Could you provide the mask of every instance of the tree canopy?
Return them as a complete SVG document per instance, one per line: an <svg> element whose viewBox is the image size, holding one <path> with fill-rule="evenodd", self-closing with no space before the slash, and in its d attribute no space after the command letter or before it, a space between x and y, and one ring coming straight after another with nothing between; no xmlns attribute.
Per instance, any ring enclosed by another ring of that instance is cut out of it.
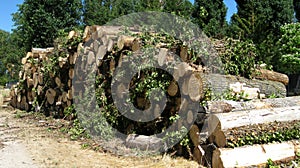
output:
<svg viewBox="0 0 300 168"><path fill-rule="evenodd" d="M15 23L16 29L13 31L16 32L22 41L21 43L24 48L28 51L33 47L47 47L53 45L53 41L57 36L60 29L70 30L75 27L79 26L81 22L82 10L82 5L81 0L25 0L24 3L19 6L19 10L13 14L13 20Z"/></svg>
<svg viewBox="0 0 300 168"><path fill-rule="evenodd" d="M225 19L227 10L223 0L195 0L193 5L189 0L88 0L24 0L23 4L19 5L18 11L13 14L13 20L16 28L10 33L0 30L0 54L1 60L0 71L0 75L5 75L8 69L18 69L10 67L16 63L20 62L20 58L33 47L46 47L53 46L54 39L58 37L60 30L70 31L71 29L80 28L87 25L103 25L112 20L124 15L136 12L151 11L155 11L171 13L192 21L201 28L208 37L220 39L230 37L239 41L253 44L256 48L257 54L255 58L257 62L264 62L274 66L276 70L289 73L299 73L297 72L284 69L280 66L288 66L283 62L289 62L281 55L294 55L288 58L297 58L298 56L289 51L288 48L284 48L285 43L293 43L294 47L298 45L297 40L292 41L282 38L288 36L287 31L299 31L299 27L282 27L283 25L292 23L300 20L300 0L235 0L237 4L237 13L232 16L231 20L228 24ZM155 17L153 18L146 18L152 21L159 20ZM297 35L295 33L288 38L293 39ZM136 21L133 19L129 21L131 25Z"/></svg>

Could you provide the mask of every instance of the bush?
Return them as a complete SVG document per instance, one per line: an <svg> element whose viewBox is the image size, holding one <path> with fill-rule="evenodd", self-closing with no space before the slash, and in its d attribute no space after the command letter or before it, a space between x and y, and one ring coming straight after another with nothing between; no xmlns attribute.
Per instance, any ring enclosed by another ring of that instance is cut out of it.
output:
<svg viewBox="0 0 300 168"><path fill-rule="evenodd" d="M254 68L255 64L256 52L256 48L252 41L244 41L236 40L231 38L227 38L229 39L224 40L224 49L225 50L218 54L220 54L224 67L223 67L226 74L228 74L246 77L250 77Z"/></svg>
<svg viewBox="0 0 300 168"><path fill-rule="evenodd" d="M282 26L281 29L281 36L278 42L277 41L277 45L279 48L279 58L277 66L278 71L288 74L295 74L300 73L300 27L300 23L293 23L291 24L287 24Z"/></svg>

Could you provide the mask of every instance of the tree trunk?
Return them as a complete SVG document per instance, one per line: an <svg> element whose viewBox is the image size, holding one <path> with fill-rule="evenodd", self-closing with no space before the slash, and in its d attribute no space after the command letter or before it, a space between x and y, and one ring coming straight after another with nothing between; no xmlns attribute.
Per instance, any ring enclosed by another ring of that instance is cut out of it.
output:
<svg viewBox="0 0 300 168"><path fill-rule="evenodd" d="M280 82L284 84L284 85L288 85L289 81L289 79L287 75L273 71L268 70L264 69L258 69L260 70L255 70L255 71L252 75L252 77L259 79L266 80L268 80Z"/></svg>

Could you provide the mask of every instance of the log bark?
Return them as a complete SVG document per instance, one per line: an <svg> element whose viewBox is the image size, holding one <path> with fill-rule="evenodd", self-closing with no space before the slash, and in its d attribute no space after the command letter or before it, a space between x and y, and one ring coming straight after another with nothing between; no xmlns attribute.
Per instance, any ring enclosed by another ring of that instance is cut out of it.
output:
<svg viewBox="0 0 300 168"><path fill-rule="evenodd" d="M264 69L257 69L252 75L252 77L259 79L275 81L283 83L284 85L288 85L289 81L289 79L287 75L273 71Z"/></svg>
<svg viewBox="0 0 300 168"><path fill-rule="evenodd" d="M286 97L286 88L283 84L279 82L266 80L248 79L241 77L229 75L215 74L211 74L203 73L203 76L202 74L200 75L202 80L203 86L204 91L210 88L211 91L216 95L220 95L226 92L228 92L230 84L233 84L238 82L243 83L245 83L247 87L256 88L260 89L260 93L265 94L266 97L271 96Z"/></svg>
<svg viewBox="0 0 300 168"><path fill-rule="evenodd" d="M235 148L233 149L222 148L216 149L213 153L212 163L212 167L217 168L237 167L258 166L262 166L266 164L268 159L270 159L273 161L278 161L283 160L287 161L294 158L295 156L295 147L293 143L291 142L282 142L284 143L279 143L259 145L248 146Z"/></svg>
<svg viewBox="0 0 300 168"><path fill-rule="evenodd" d="M292 97L278 98L258 99L250 101L243 102L239 102L231 100L210 101L207 102L207 112L210 113L215 113L232 112L248 110L263 109L272 108L287 107L296 106L300 106L300 96L294 96Z"/></svg>

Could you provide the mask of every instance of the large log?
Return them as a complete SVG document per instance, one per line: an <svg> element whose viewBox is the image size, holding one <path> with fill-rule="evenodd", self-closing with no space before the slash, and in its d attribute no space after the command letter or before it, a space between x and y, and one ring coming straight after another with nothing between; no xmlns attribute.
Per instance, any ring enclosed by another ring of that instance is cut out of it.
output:
<svg viewBox="0 0 300 168"><path fill-rule="evenodd" d="M252 80L241 77L234 76L230 75L215 74L211 73L204 73L200 70L195 69L190 66L187 71L186 70L182 79L184 80L182 88L180 88L184 93L188 92L188 94L193 101L197 101L201 100L204 96L205 92L209 91L216 95L223 95L227 93L230 89L230 85L238 82L245 83L247 87L258 88L262 94L265 94L266 96L270 96L274 95L280 97L286 97L286 89L284 85L280 82L272 81Z"/></svg>
<svg viewBox="0 0 300 168"><path fill-rule="evenodd" d="M138 135L134 134L130 134L126 139L126 146L130 148L135 148L141 150L146 150L152 152L159 152L163 150L164 150L165 145L162 139L152 136Z"/></svg>
<svg viewBox="0 0 300 168"><path fill-rule="evenodd" d="M231 149L229 148L221 148L217 149L213 152L212 165L213 168L217 168L238 167L262 166L267 163L268 159L270 159L273 161L280 161L282 160L287 161L293 159L295 156L295 145L291 142L284 142L282 143L278 143L259 145L248 146Z"/></svg>
<svg viewBox="0 0 300 168"><path fill-rule="evenodd" d="M203 80L204 86L204 88L211 88L211 91L215 94L220 95L223 93L228 92L230 84L233 84L238 82L243 83L245 83L247 87L256 88L260 89L260 93L265 94L265 96L273 96L286 97L286 88L283 84L279 82L266 80L250 79L245 78L236 76L229 75L213 74L209 73L211 74L205 74L201 76Z"/></svg>
<svg viewBox="0 0 300 168"><path fill-rule="evenodd" d="M236 111L238 112L223 113L213 114L209 116L208 121L209 125L208 126L208 132L210 135L209 141L215 143L219 147L224 147L227 145L227 141L230 137L230 134L227 133L227 130L234 128L250 125L263 124L275 122L275 121L280 122L286 122L290 121L299 120L300 122L300 106L294 106L292 107L288 107L274 108L254 110Z"/></svg>
<svg viewBox="0 0 300 168"><path fill-rule="evenodd" d="M289 81L289 79L287 75L273 71L264 69L257 69L257 71L256 69L252 75L252 77L259 79L267 80L276 81L283 83L284 85L288 85Z"/></svg>
<svg viewBox="0 0 300 168"><path fill-rule="evenodd" d="M270 108L287 107L296 106L300 106L300 96L296 96L292 97L278 98L258 99L250 101L240 102L239 102L231 100L209 101L207 103L207 112L210 113L218 113L231 112L247 110L263 109Z"/></svg>

